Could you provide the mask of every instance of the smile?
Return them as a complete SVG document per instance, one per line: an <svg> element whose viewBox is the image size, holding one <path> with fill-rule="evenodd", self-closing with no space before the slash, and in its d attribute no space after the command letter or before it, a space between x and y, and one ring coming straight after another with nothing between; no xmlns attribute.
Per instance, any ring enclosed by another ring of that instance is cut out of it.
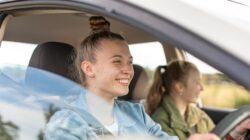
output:
<svg viewBox="0 0 250 140"><path fill-rule="evenodd" d="M124 84L129 84L129 79L121 79L120 78L119 83Z"/></svg>

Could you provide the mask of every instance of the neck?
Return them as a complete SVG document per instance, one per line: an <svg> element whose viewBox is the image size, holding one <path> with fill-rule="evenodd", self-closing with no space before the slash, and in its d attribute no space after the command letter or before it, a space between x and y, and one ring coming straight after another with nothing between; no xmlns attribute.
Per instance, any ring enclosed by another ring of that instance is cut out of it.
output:
<svg viewBox="0 0 250 140"><path fill-rule="evenodd" d="M170 94L171 99L172 98L175 105L179 111L182 117L185 119L185 114L187 110L188 104L188 103L183 100L181 96L180 98L180 95L176 94Z"/></svg>
<svg viewBox="0 0 250 140"><path fill-rule="evenodd" d="M113 96L109 93L105 93L102 91L98 90L94 87L86 87L87 90L94 94L101 99L107 103L111 105L113 105L114 101L116 97Z"/></svg>
<svg viewBox="0 0 250 140"><path fill-rule="evenodd" d="M114 122L113 113L114 102L114 98L106 97L108 96L103 96L103 94L99 94L90 90L89 90L90 92L86 94L86 98L90 113L99 121L104 125L109 125L113 123Z"/></svg>

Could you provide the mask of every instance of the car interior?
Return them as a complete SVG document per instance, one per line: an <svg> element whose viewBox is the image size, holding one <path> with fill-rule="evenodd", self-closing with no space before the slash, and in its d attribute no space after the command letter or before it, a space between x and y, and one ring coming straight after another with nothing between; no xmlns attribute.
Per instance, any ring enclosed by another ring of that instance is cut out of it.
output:
<svg viewBox="0 0 250 140"><path fill-rule="evenodd" d="M30 59L28 66L29 66L45 70L58 74L78 83L80 82L74 74L74 67L72 70L72 67L74 56L73 48L77 48L84 37L88 36L90 32L88 20L90 16L97 15L104 16L111 24L111 31L118 33L125 37L129 44L133 44L159 41L162 45L166 60L168 62L174 59L186 59L185 51L178 49L173 45L168 42L164 42L153 35L136 28L132 25L128 24L116 19L115 17L110 17L104 14L93 12L88 12L81 10L71 9L60 7L55 8L47 6L35 9L31 8L23 8L10 10L2 14L1 23L1 35L2 41L10 41L37 44L37 46ZM130 92L125 96L119 98L122 100L127 100L135 102L145 99L147 95L147 91L150 86L150 82L149 77L142 66L136 64L134 65L135 75L130 87ZM212 119L216 124L229 113L232 111L230 110L224 110L204 107L203 109ZM151 55L155 55L153 51Z"/></svg>

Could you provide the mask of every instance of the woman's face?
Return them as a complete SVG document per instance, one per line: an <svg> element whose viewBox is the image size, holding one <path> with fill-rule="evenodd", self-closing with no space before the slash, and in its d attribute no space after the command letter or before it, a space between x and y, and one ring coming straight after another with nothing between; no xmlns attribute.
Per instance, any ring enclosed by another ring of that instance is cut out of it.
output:
<svg viewBox="0 0 250 140"><path fill-rule="evenodd" d="M128 45L125 41L117 40L103 40L99 43L100 47L96 52L96 61L92 66L95 80L94 78L93 82L92 89L94 88L95 92L104 96L116 97L119 96L125 95L128 93L129 89L129 85L133 77L134 73L133 67L132 64L133 59L129 50Z"/></svg>
<svg viewBox="0 0 250 140"><path fill-rule="evenodd" d="M182 95L184 100L186 100L186 102L191 103L196 103L200 96L200 93L203 89L203 87L200 80L201 80L201 77L199 72L195 71L191 71L189 74L189 76L187 78L186 84L183 89L183 95Z"/></svg>

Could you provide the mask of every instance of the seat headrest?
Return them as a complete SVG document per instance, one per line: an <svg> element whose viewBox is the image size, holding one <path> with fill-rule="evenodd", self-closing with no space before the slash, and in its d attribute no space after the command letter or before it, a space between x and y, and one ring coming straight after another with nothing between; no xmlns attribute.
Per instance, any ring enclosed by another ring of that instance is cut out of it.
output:
<svg viewBox="0 0 250 140"><path fill-rule="evenodd" d="M74 70L74 60L76 55L75 55L73 46L70 45L65 43L57 42L45 42L47 43L43 43L37 46L32 55L29 64L29 66L37 68L44 70L46 70L65 77L70 79L76 82L78 82L78 77L77 79Z"/></svg>
<svg viewBox="0 0 250 140"><path fill-rule="evenodd" d="M145 70L142 66L135 64L133 65L134 71L134 76L129 86L129 91L127 95L119 97L118 99L130 101L131 100L139 100L146 99L148 92L149 77L148 76Z"/></svg>

